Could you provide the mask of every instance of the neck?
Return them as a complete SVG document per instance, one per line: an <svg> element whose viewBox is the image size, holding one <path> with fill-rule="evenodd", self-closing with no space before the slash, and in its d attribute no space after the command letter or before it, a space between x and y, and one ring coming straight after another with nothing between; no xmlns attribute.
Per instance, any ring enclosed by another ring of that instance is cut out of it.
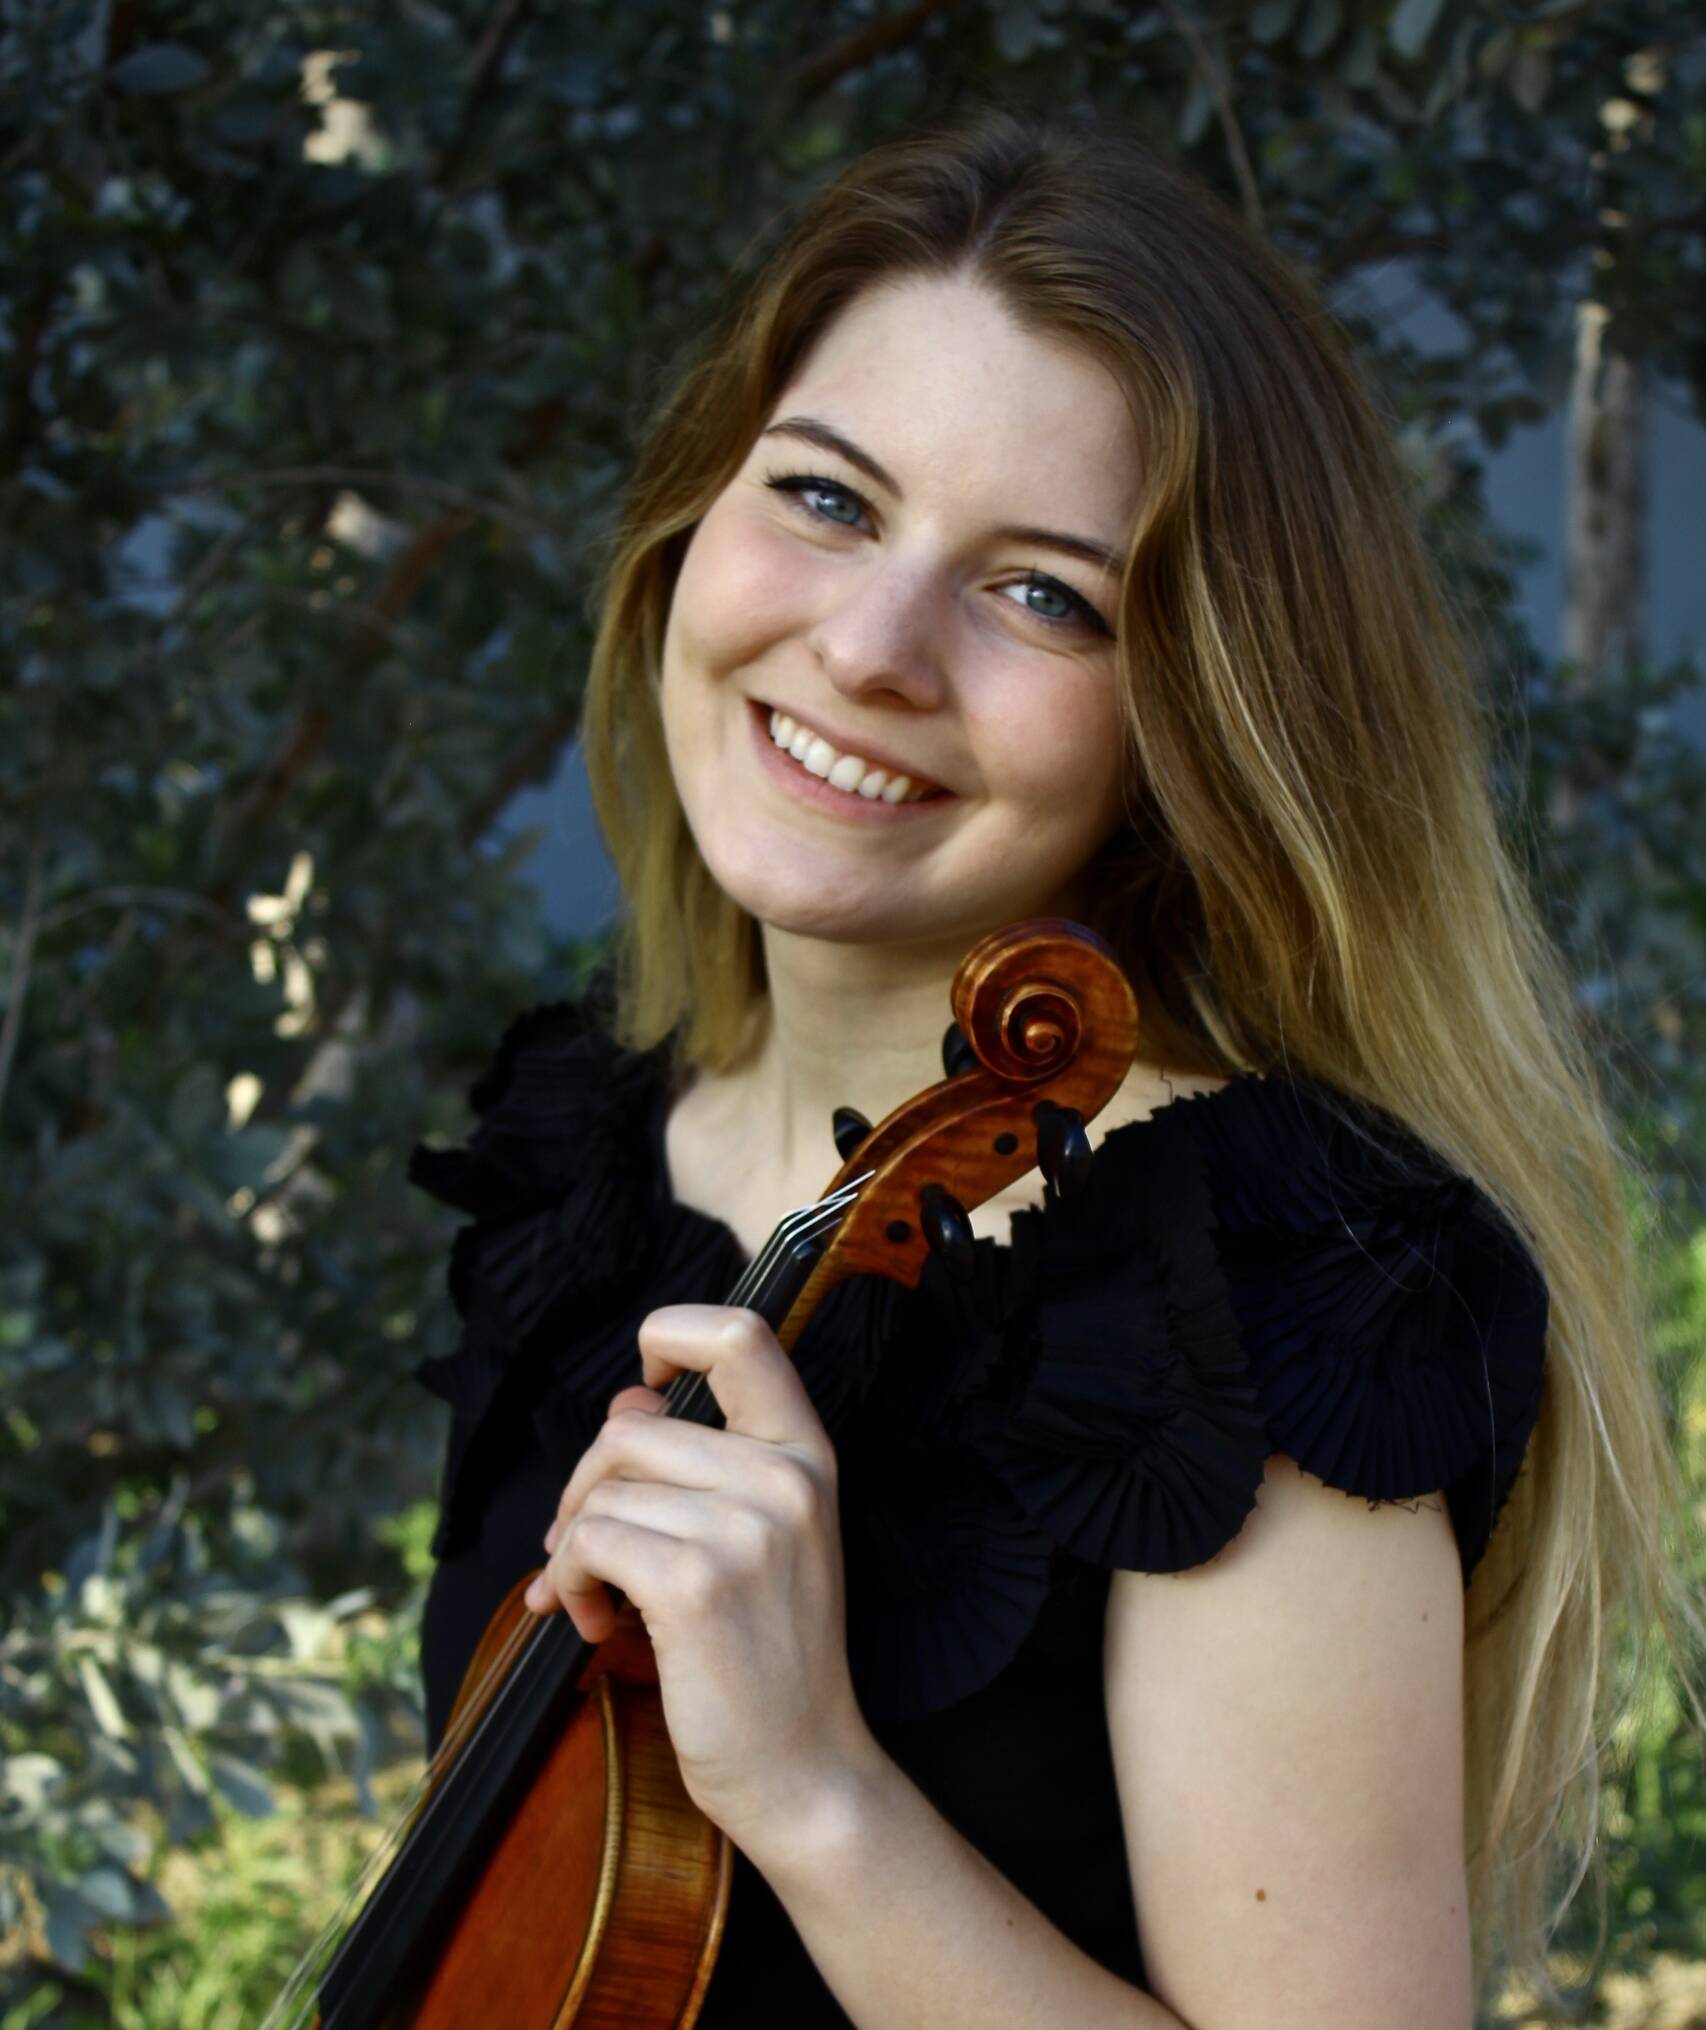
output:
<svg viewBox="0 0 1706 2030"><path fill-rule="evenodd" d="M961 925L948 937L882 944L834 942L765 924L761 926L768 984L766 1023L742 1077L743 1093L755 1116L771 1124L776 1174L810 1182L836 1161L830 1125L836 1107L852 1106L874 1123L944 1076L941 1041L952 1018L952 982L967 952L995 923ZM1074 882L1049 903L1024 911L1025 915L1074 917L1083 900Z"/></svg>
<svg viewBox="0 0 1706 2030"><path fill-rule="evenodd" d="M957 938L952 945L866 946L833 943L763 927L769 989L766 1025L742 1079L750 1106L775 1137L770 1160L784 1177L822 1176L836 1161L830 1125L835 1108L850 1105L875 1122L943 1075L940 1043L952 1015L950 996L955 971L975 937Z"/></svg>

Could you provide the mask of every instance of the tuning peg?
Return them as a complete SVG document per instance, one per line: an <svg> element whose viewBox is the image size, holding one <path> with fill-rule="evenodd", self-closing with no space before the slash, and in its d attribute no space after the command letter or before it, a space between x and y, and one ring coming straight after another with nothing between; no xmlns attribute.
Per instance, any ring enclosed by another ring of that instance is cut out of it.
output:
<svg viewBox="0 0 1706 2030"><path fill-rule="evenodd" d="M832 1131L837 1149L843 1161L850 1159L872 1129L870 1121L855 1109L847 1105L835 1108L832 1118Z"/></svg>
<svg viewBox="0 0 1706 2030"><path fill-rule="evenodd" d="M1087 1184L1093 1155L1080 1111L1044 1100L1032 1110L1038 1128L1037 1161L1047 1179L1062 1200L1076 1196Z"/></svg>
<svg viewBox="0 0 1706 2030"><path fill-rule="evenodd" d="M945 1076L952 1078L965 1071L976 1068L979 1061L973 1048L956 1022L949 1024L943 1035L941 1053Z"/></svg>
<svg viewBox="0 0 1706 2030"><path fill-rule="evenodd" d="M925 1184L920 1195L921 1229L933 1252L943 1257L950 1272L960 1281L970 1279L975 1267L975 1243L968 1215L962 1203L934 1182Z"/></svg>

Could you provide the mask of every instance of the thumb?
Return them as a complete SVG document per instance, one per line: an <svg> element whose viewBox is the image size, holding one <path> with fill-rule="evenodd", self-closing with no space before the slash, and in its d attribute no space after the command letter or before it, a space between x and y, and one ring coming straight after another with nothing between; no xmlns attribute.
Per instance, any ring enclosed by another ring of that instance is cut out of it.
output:
<svg viewBox="0 0 1706 2030"><path fill-rule="evenodd" d="M667 1408L666 1400L661 1392L642 1385L630 1385L618 1391L612 1398L609 1404L607 1414L611 1415L630 1410L642 1410L654 1413L661 1413Z"/></svg>

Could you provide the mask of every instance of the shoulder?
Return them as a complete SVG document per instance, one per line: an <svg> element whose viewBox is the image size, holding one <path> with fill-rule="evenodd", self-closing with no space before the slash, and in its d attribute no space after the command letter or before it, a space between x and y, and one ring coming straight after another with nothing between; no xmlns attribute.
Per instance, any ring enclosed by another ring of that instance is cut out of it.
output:
<svg viewBox="0 0 1706 2030"><path fill-rule="evenodd" d="M478 1217L502 1216L523 1201L556 1192L580 1168L585 1139L625 1134L655 1086L661 1054L626 1051L614 1040L609 976L600 971L576 997L539 1003L515 1016L503 1031L489 1061L468 1089L467 1101L476 1124L464 1147L417 1146L410 1156L409 1180L444 1202Z"/></svg>
<svg viewBox="0 0 1706 2030"><path fill-rule="evenodd" d="M1282 1453L1328 1488L1375 1503L1444 1496L1457 1537L1465 1584L1484 1550L1539 1414L1547 1317L1546 1291L1529 1253L1482 1192L1393 1124L1317 1087L1243 1077L1110 1133L1094 1162L1090 1192L1014 1229L1021 1260L1013 1329L974 1418L979 1447L1039 1524L1074 1555L1111 1569L1174 1573L1207 1562L1233 1540L1254 1510L1268 1458Z"/></svg>

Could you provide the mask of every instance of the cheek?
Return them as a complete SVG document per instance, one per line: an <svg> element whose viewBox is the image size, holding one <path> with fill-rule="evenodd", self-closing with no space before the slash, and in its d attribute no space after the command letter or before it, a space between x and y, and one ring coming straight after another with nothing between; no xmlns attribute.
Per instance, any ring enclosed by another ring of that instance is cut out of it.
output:
<svg viewBox="0 0 1706 2030"><path fill-rule="evenodd" d="M1098 833L1110 825L1120 808L1120 761L1122 733L1115 689L1116 675L1111 665L1073 670L1069 682L1048 681L1049 710L1038 712L1031 685L1021 705L990 722L990 773L1000 770L1000 783L1012 801L1033 813L1037 823L1058 831ZM1051 680L1059 673L1043 672Z"/></svg>
<svg viewBox="0 0 1706 2030"><path fill-rule="evenodd" d="M752 661L770 642L804 624L812 573L801 546L773 527L720 503L700 522L684 558L671 607L668 644L698 668L712 673Z"/></svg>

